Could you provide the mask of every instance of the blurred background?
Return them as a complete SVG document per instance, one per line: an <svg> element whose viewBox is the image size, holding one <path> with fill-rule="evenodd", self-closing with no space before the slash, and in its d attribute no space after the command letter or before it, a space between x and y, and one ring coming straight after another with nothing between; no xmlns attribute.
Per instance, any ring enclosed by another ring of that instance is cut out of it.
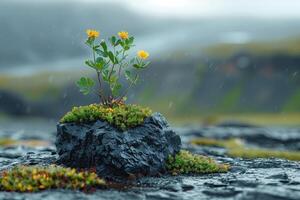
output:
<svg viewBox="0 0 300 200"><path fill-rule="evenodd" d="M80 76L94 74L83 63L90 55L84 43L86 37L85 30L89 28L101 31L101 38L105 38L122 30L126 30L136 38L136 48L150 51L151 65L143 73L139 84L129 92L128 102L141 104L166 115L173 124L211 124L225 122L239 122L263 125L282 126L300 126L300 1L294 0L162 0L63 0L0 0L0 127L18 126L17 122L32 127L32 120L41 121L47 125L56 123L63 114L75 106L98 102L98 98L93 96L84 96L80 94L74 83Z"/></svg>

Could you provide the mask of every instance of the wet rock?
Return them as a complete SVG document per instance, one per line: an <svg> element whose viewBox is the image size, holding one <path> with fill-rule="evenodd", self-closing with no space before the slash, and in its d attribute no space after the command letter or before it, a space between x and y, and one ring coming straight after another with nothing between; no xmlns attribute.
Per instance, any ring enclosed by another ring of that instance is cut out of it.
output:
<svg viewBox="0 0 300 200"><path fill-rule="evenodd" d="M226 188L224 189L214 189L204 190L203 193L209 196L221 197L223 198L232 197L236 195L242 191L238 191L233 188Z"/></svg>
<svg viewBox="0 0 300 200"><path fill-rule="evenodd" d="M160 189L168 190L169 191L176 192L181 191L182 188L180 184L170 184L160 187Z"/></svg>
<svg viewBox="0 0 300 200"><path fill-rule="evenodd" d="M266 178L271 179L286 179L284 180L288 179L288 175L285 173L281 173L273 175L272 175Z"/></svg>
<svg viewBox="0 0 300 200"><path fill-rule="evenodd" d="M154 175L165 170L165 161L169 155L173 155L179 151L181 147L181 142L180 138L169 126L165 118L160 113L156 113L146 119L142 125L123 132L103 121L98 121L86 124L66 123L57 125L57 132L56 145L59 158L58 163L71 167L86 168L97 167L97 173L104 177L110 178L115 176L120 177L125 177L133 174L138 175Z"/></svg>
<svg viewBox="0 0 300 200"><path fill-rule="evenodd" d="M17 153L13 153L1 152L0 154L0 158L1 157L12 159L18 158L22 156L21 154Z"/></svg>
<svg viewBox="0 0 300 200"><path fill-rule="evenodd" d="M181 186L182 188L183 193L184 192L189 191L194 189L194 186L192 185L186 184L182 184Z"/></svg>
<svg viewBox="0 0 300 200"><path fill-rule="evenodd" d="M243 128L257 128L258 126L251 124L243 122L237 121L226 121L222 122L216 125L216 126L221 127L228 127Z"/></svg>
<svg viewBox="0 0 300 200"><path fill-rule="evenodd" d="M296 200L300 199L300 163L298 162L281 159L251 159L231 158L224 155L219 155L214 153L214 148L211 150L204 151L207 155L223 163L228 163L232 166L228 173L214 174L188 175L170 176L171 175L151 176L141 177L134 180L130 180L130 187L104 190L97 190L93 193L86 193L78 191L66 190L51 190L33 193L20 193L0 192L0 199L18 200L22 199L27 200L37 200L39 199L48 200L61 199L59 200L80 199L136 199L140 200L159 199L166 199L171 200L175 199L186 200L208 199L213 200L225 199L244 200L254 200L258 199L275 200L283 199L290 200ZM32 164L45 165L53 164L59 155L55 154L54 148L35 148L13 147L11 148L0 148L0 154L4 155L0 159L0 171L11 168L16 165ZM243 134L258 133L256 128L251 129L244 128L244 132L239 129L226 129L206 128L199 130L204 134L209 135L211 132L211 137L224 137L225 133L237 135L243 138ZM277 129L270 129L264 133L269 137L290 139L287 138L296 138L296 134L291 134L291 129L282 129L282 132L278 132ZM196 153L203 153L200 146L192 146L187 142L191 136L182 134L183 147L188 147L191 152ZM122 185L128 186L124 179ZM277 134L287 134L281 137ZM26 139L26 135L19 134ZM300 129L297 133L300 137ZM22 156L13 156L18 155Z"/></svg>

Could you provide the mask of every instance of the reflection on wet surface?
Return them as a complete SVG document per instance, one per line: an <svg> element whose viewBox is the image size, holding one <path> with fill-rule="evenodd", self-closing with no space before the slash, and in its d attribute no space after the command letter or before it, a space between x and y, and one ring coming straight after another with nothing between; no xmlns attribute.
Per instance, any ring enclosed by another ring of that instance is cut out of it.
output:
<svg viewBox="0 0 300 200"><path fill-rule="evenodd" d="M230 164L231 168L230 172L222 174L217 174L181 176L174 176L150 177L142 178L133 182L134 187L123 190L114 189L108 190L99 190L91 194L87 194L80 192L57 190L40 192L31 194L27 193L22 194L16 193L0 192L0 199L93 199L205 199L221 199L225 198L232 199L300 199L300 164L296 161L289 161L275 158L263 159L249 159L231 158L226 155L226 150L218 147L208 146L191 145L188 141L199 137L219 139L238 138L254 146L260 147L264 145L269 148L299 150L300 136L300 131L296 128L274 128L252 127L243 128L239 127L199 127L195 128L184 127L175 129L182 136L183 147L195 153L199 153L211 156L221 162ZM40 133L29 131L34 127L29 125L19 132L5 129L0 129L0 138L9 138L15 141L22 139L22 141L10 146L1 146L0 151L0 170L8 169L15 165L22 164L37 165L35 164L47 165L55 162L57 157L53 143L55 136L55 131L53 127L50 123L46 125L52 129L43 128L43 123L35 127L40 127Z"/></svg>

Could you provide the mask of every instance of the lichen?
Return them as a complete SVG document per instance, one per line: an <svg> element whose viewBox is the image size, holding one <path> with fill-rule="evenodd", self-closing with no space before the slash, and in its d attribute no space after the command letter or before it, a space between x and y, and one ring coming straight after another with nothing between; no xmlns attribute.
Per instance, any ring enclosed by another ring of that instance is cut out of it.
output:
<svg viewBox="0 0 300 200"><path fill-rule="evenodd" d="M183 150L181 150L177 155L173 156L169 156L168 161L167 159L166 167L169 172L174 175L181 174L201 174L214 173L218 173L227 172L229 169L229 165L225 164L220 164L211 158L204 156L190 153L190 152Z"/></svg>
<svg viewBox="0 0 300 200"><path fill-rule="evenodd" d="M48 166L17 166L9 170L3 171L0 177L0 190L4 191L27 192L34 192L47 189L54 189L58 188L65 189L83 190L87 191L90 189L98 187L102 187L105 185L105 181L97 176L97 174L93 172L83 171L79 172L74 169L61 167L59 166L52 165Z"/></svg>
<svg viewBox="0 0 300 200"><path fill-rule="evenodd" d="M300 151L283 151L267 149L257 148L248 148L244 146L243 142L239 139L233 138L224 140L207 138L198 138L190 141L191 144L207 146L214 146L226 148L228 150L227 152L228 156L235 157L247 158L251 159L256 158L281 158L283 159L299 161L300 159Z"/></svg>
<svg viewBox="0 0 300 200"><path fill-rule="evenodd" d="M65 123L75 122L78 123L90 122L100 120L106 121L120 129L123 130L137 126L143 123L145 118L150 116L153 112L148 108L144 108L140 106L131 104L127 105L123 104L116 104L110 107L110 106L99 104L92 104L85 106L75 107L62 118L60 122Z"/></svg>

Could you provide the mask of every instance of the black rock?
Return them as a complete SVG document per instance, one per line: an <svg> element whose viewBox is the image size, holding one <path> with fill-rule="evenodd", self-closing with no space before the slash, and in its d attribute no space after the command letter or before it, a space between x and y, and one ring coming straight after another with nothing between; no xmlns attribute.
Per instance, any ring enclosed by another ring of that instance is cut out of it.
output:
<svg viewBox="0 0 300 200"><path fill-rule="evenodd" d="M155 175L165 170L165 162L168 156L176 154L181 149L181 139L169 126L165 118L160 113L154 113L153 115L145 119L144 123L141 125L126 131L121 131L104 121L98 121L90 123L61 123L57 125L57 132L56 143L57 151L59 156L58 163L71 167L82 168L89 168L96 167L97 173L103 177L109 178L116 177L126 177L130 175Z"/></svg>

